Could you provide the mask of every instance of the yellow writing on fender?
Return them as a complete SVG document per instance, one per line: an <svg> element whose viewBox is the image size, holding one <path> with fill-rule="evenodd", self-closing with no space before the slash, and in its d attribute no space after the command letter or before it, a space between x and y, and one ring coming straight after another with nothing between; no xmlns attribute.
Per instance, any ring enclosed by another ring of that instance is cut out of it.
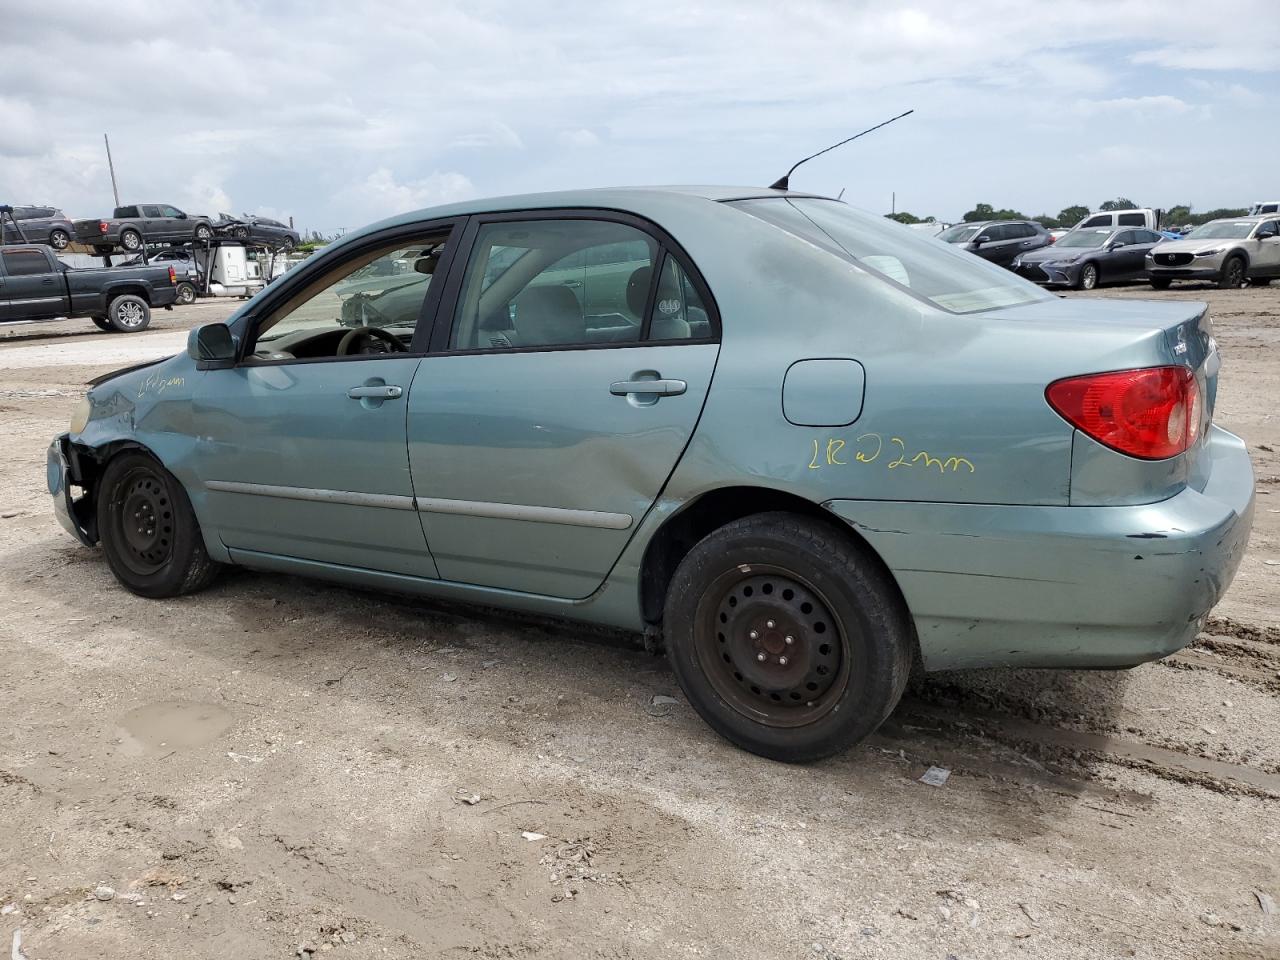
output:
<svg viewBox="0 0 1280 960"><path fill-rule="evenodd" d="M880 434L868 433L856 437L850 460L846 440L828 437L824 442L817 438L813 439L812 455L807 468L813 470L825 467L877 463L884 454L884 466L890 470L902 468L923 467L926 471L936 468L941 475L958 473L964 470L971 474L976 471L975 465L965 457L950 455L943 457L916 448L900 437L890 437L887 442Z"/></svg>
<svg viewBox="0 0 1280 960"><path fill-rule="evenodd" d="M137 398L141 398L149 392L160 394L170 388L182 386L185 382L184 378L179 376L171 377L165 377L153 374L144 379L137 389Z"/></svg>

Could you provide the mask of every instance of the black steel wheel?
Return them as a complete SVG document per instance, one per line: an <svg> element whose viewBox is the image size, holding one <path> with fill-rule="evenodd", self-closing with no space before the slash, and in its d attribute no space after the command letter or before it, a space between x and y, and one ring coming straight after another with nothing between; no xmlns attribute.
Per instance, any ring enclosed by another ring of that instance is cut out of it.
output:
<svg viewBox="0 0 1280 960"><path fill-rule="evenodd" d="M1239 256L1232 256L1227 260L1222 269L1218 284L1219 289L1232 289L1242 287L1244 282L1246 273L1245 261Z"/></svg>
<svg viewBox="0 0 1280 960"><path fill-rule="evenodd" d="M70 244L70 235L65 231L60 229L56 229L50 232L49 241L51 246L57 250L64 250Z"/></svg>
<svg viewBox="0 0 1280 960"><path fill-rule="evenodd" d="M152 457L140 451L128 451L109 461L98 489L98 526L104 553L114 575L130 591L148 597L174 596L205 587L216 575L219 566L209 558L188 498L180 483Z"/></svg>
<svg viewBox="0 0 1280 960"><path fill-rule="evenodd" d="M679 564L668 591L662 627L671 665L690 703L715 730L744 749L781 761L807 761L837 753L871 733L897 704L907 679L914 647L909 617L896 587L881 563L835 523L787 513L765 513L732 522L700 540Z"/></svg>

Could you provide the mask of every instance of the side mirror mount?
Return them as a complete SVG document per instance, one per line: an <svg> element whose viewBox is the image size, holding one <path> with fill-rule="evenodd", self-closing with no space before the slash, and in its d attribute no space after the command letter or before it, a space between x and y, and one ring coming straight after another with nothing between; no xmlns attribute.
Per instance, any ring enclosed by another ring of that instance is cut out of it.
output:
<svg viewBox="0 0 1280 960"><path fill-rule="evenodd" d="M179 211L175 217L182 220L188 219L188 215L183 212Z"/></svg>
<svg viewBox="0 0 1280 960"><path fill-rule="evenodd" d="M984 243L990 242L992 238L988 235L981 235L972 241L975 246L978 246Z"/></svg>
<svg viewBox="0 0 1280 960"><path fill-rule="evenodd" d="M1264 227L1259 230L1256 238L1260 240L1265 239L1274 238L1280 235L1275 228Z"/></svg>
<svg viewBox="0 0 1280 960"><path fill-rule="evenodd" d="M1108 244L1107 249L1112 250L1118 249L1126 246L1125 242L1119 241L1113 241L1112 243Z"/></svg>
<svg viewBox="0 0 1280 960"><path fill-rule="evenodd" d="M228 326L222 323L211 323L192 329L188 335L187 350L188 356L196 362L197 369L203 370L227 368L233 366L236 358L236 340Z"/></svg>

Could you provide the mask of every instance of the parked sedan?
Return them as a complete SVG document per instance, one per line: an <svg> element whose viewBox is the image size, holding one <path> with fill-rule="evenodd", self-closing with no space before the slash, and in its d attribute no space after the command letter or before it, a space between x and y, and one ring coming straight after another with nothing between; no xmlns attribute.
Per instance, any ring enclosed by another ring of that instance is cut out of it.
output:
<svg viewBox="0 0 1280 960"><path fill-rule="evenodd" d="M1013 262L1013 269L1022 277L1044 285L1090 290L1102 284L1145 279L1145 257L1163 238L1158 232L1144 229L1104 228L1077 228L1059 239L1053 246L1019 255Z"/></svg>
<svg viewBox="0 0 1280 960"><path fill-rule="evenodd" d="M300 242L300 236L297 231L277 220L245 214L241 217L233 217L228 214L221 214L222 219L215 225L216 231L221 235L230 237L244 243L259 244L290 251Z"/></svg>
<svg viewBox="0 0 1280 960"><path fill-rule="evenodd" d="M27 206L12 206L12 222L7 216L0 216L0 241L7 244L20 243L47 244L57 250L65 250L75 233L73 224L60 209L50 206Z"/></svg>
<svg viewBox="0 0 1280 960"><path fill-rule="evenodd" d="M193 329L185 354L99 378L48 455L48 485L60 523L86 546L97 543L120 584L143 597L170 597L207 587L226 564L628 628L664 646L689 703L725 738L762 755L793 762L829 755L870 734L896 705L916 657L926 671L974 667L1127 667L1185 646L1232 580L1249 536L1255 482L1244 442L1212 423L1220 363L1203 303L1060 299L971 255L830 199L764 188L650 189L565 192L461 203L400 216L346 236L269 286L226 322Z"/></svg>
<svg viewBox="0 0 1280 960"><path fill-rule="evenodd" d="M1020 254L1053 244L1054 240L1047 228L1035 221L995 221L989 222L960 224L938 234L938 239L961 246L970 252L1000 266L1011 267L1013 260Z"/></svg>
<svg viewBox="0 0 1280 960"><path fill-rule="evenodd" d="M1247 279L1253 285L1264 286L1280 275L1280 217L1269 215L1215 220L1197 227L1181 240L1163 243L1146 257L1147 274L1154 289L1167 289L1174 280L1212 280L1221 288L1241 287Z"/></svg>

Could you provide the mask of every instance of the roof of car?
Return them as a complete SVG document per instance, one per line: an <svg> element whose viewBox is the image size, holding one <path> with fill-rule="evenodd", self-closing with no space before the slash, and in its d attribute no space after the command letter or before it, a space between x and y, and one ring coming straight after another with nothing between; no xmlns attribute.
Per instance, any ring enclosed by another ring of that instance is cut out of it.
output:
<svg viewBox="0 0 1280 960"><path fill-rule="evenodd" d="M1222 217L1216 218L1212 221L1206 221L1211 223L1222 222L1235 222L1272 220L1276 218L1276 213L1271 213L1267 214L1260 214Z"/></svg>

